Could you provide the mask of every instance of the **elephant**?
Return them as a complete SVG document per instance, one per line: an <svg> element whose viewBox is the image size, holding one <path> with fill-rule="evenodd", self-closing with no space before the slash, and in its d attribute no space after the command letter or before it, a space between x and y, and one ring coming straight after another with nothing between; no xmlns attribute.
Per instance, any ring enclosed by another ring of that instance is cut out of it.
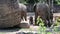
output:
<svg viewBox="0 0 60 34"><path fill-rule="evenodd" d="M19 3L20 12L21 16L21 20L23 20L24 17L25 21L27 20L27 9L26 5L25 5L21 3Z"/></svg>
<svg viewBox="0 0 60 34"><path fill-rule="evenodd" d="M47 24L49 28L51 25L50 20L52 19L51 16L52 18L51 14L52 15L50 11L49 10L49 5L45 3L36 3L36 5L35 3L33 7L35 8L33 8L35 12L35 25L37 21L37 17L40 16L44 21L45 26L47 26Z"/></svg>
<svg viewBox="0 0 60 34"><path fill-rule="evenodd" d="M0 0L0 28L5 28L17 26L18 27L17 25L19 25L21 21L21 16L19 6L18 2L19 4L18 0Z"/></svg>

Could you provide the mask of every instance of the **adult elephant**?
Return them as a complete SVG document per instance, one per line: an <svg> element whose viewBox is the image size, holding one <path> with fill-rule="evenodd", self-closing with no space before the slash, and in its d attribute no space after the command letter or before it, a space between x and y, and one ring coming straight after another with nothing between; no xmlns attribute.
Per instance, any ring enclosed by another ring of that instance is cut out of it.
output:
<svg viewBox="0 0 60 34"><path fill-rule="evenodd" d="M44 21L45 26L47 26L47 24L50 28L51 25L50 20L52 16L51 15L51 11L50 13L48 4L42 3L38 3L34 5L35 17L35 24L37 20L36 20L39 15Z"/></svg>
<svg viewBox="0 0 60 34"><path fill-rule="evenodd" d="M0 28L5 28L17 26L18 27L17 25L19 25L21 21L20 17L21 18L20 16L20 12L18 2L18 0L0 0Z"/></svg>
<svg viewBox="0 0 60 34"><path fill-rule="evenodd" d="M27 9L26 5L25 5L21 3L19 3L20 12L21 16L21 20L23 20L23 17L26 21L27 19Z"/></svg>

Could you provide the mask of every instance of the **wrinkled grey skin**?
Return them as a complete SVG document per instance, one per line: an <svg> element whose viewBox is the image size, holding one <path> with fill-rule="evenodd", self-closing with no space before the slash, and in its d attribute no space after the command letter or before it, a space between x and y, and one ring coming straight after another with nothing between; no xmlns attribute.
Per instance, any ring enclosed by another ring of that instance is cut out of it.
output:
<svg viewBox="0 0 60 34"><path fill-rule="evenodd" d="M49 6L46 4L40 3L38 3L34 5L35 17L35 24L37 20L36 20L39 15L44 21L45 26L47 26L47 24L50 28L51 25L49 19L50 21L51 14L50 16Z"/></svg>
<svg viewBox="0 0 60 34"><path fill-rule="evenodd" d="M21 19L20 15L21 17L20 12L19 5L17 0L0 0L0 28L2 28L13 27L19 24L20 24Z"/></svg>
<svg viewBox="0 0 60 34"><path fill-rule="evenodd" d="M27 20L27 9L26 5L25 5L21 3L19 3L19 7L21 16L21 20L22 20L26 19L24 20ZM24 18L24 19L23 19L23 18Z"/></svg>

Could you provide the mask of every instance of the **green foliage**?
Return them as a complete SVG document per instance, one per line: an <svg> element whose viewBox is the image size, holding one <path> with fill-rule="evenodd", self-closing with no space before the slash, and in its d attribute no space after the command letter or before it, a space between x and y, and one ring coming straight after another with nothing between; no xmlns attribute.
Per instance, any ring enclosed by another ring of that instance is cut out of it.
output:
<svg viewBox="0 0 60 34"><path fill-rule="evenodd" d="M56 17L56 22L54 28L55 33L56 32L60 31L60 17L58 17L57 19Z"/></svg>
<svg viewBox="0 0 60 34"><path fill-rule="evenodd" d="M54 27L54 31L56 32L60 32L60 26L56 26L58 27Z"/></svg>
<svg viewBox="0 0 60 34"><path fill-rule="evenodd" d="M39 15L37 19L37 24L40 26L44 26L44 22L40 17Z"/></svg>
<svg viewBox="0 0 60 34"><path fill-rule="evenodd" d="M44 20L41 19L39 15L38 17L37 19L37 23L39 23L39 25L38 34L53 34L50 32L46 32L47 28L44 26Z"/></svg>
<svg viewBox="0 0 60 34"><path fill-rule="evenodd" d="M20 3L27 4L26 0L19 0Z"/></svg>
<svg viewBox="0 0 60 34"><path fill-rule="evenodd" d="M36 3L41 2L41 3L47 1L45 0L20 0L20 3L27 4L32 4Z"/></svg>
<svg viewBox="0 0 60 34"><path fill-rule="evenodd" d="M47 29L44 25L44 21L38 16L37 20L37 24L38 22L39 24L38 34L52 34L52 32L46 32ZM60 22L60 17L56 19L56 23L54 24L58 25L53 27L55 28L52 28L52 31L55 32L59 32L60 30L60 26L59 28Z"/></svg>
<svg viewBox="0 0 60 34"><path fill-rule="evenodd" d="M60 5L60 0L55 0L56 4L59 5Z"/></svg>
<svg viewBox="0 0 60 34"><path fill-rule="evenodd" d="M38 16L37 20L37 24L40 26L44 27L44 22L40 16Z"/></svg>
<svg viewBox="0 0 60 34"><path fill-rule="evenodd" d="M47 32L47 34L53 34L51 32Z"/></svg>
<svg viewBox="0 0 60 34"><path fill-rule="evenodd" d="M45 32L46 31L46 27L44 26L44 21L41 19L39 15L37 19L37 24L39 24L39 29L38 29L38 32L40 34L42 33L43 34L43 32ZM44 34L46 34L44 33Z"/></svg>
<svg viewBox="0 0 60 34"><path fill-rule="evenodd" d="M38 0L25 0L27 3L32 4L39 2Z"/></svg>
<svg viewBox="0 0 60 34"><path fill-rule="evenodd" d="M58 18L56 18L56 24L55 22L56 26L59 26L60 24L60 17Z"/></svg>
<svg viewBox="0 0 60 34"><path fill-rule="evenodd" d="M38 0L20 0L20 3L27 4L33 4L38 2Z"/></svg>

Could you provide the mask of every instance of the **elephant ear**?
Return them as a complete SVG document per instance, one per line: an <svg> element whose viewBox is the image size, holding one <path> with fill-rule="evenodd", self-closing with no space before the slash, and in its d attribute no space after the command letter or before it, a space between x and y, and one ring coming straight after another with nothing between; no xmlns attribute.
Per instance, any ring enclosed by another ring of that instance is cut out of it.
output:
<svg viewBox="0 0 60 34"><path fill-rule="evenodd" d="M33 10L35 13L36 10L36 6L38 5L34 4L33 6Z"/></svg>

